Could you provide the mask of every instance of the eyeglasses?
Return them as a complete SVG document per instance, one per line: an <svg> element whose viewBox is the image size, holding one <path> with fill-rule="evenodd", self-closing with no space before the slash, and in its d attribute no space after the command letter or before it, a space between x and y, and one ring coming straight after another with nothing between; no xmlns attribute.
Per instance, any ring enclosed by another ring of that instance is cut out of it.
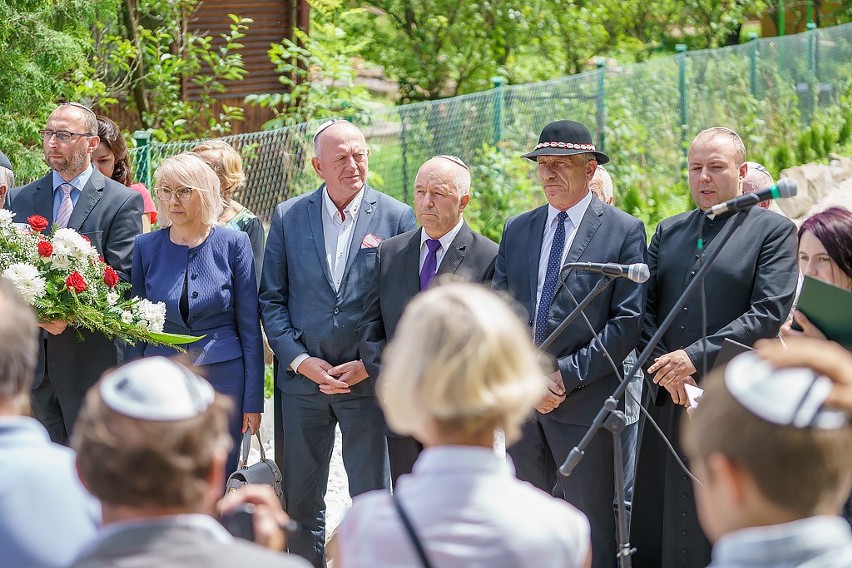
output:
<svg viewBox="0 0 852 568"><path fill-rule="evenodd" d="M88 138L94 136L93 134L85 133L81 133L59 130L61 131L47 130L39 130L38 133L44 141L48 141L51 137L56 136L61 142L68 142L75 136L82 136Z"/></svg>
<svg viewBox="0 0 852 568"><path fill-rule="evenodd" d="M173 190L165 187L156 188L156 196L162 201L170 201L174 195L180 202L187 201L191 196L194 188L188 187L181 187Z"/></svg>

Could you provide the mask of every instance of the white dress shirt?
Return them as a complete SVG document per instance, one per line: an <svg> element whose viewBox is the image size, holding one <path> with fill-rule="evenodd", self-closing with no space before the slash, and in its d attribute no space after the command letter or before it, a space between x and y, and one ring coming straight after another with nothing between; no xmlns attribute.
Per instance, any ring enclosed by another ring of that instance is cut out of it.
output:
<svg viewBox="0 0 852 568"><path fill-rule="evenodd" d="M364 193L363 187L348 204L341 213L330 197L325 187L322 192L322 220L326 259L335 291L338 291L344 274L347 262L360 207ZM294 358L289 367L295 372L301 363L311 355L303 353Z"/></svg>
<svg viewBox="0 0 852 568"><path fill-rule="evenodd" d="M322 191L323 201L323 229L327 262L332 278L335 291L339 289L347 262L354 229L364 192L363 187L348 204L341 213L330 197L326 188Z"/></svg>
<svg viewBox="0 0 852 568"><path fill-rule="evenodd" d="M436 272L440 267L441 263L449 247L457 235L463 224L463 218L458 224L439 239L441 246L436 252ZM422 269L428 252L428 248L426 241L431 238L427 234L424 228L421 232L421 238L418 274Z"/></svg>
<svg viewBox="0 0 852 568"><path fill-rule="evenodd" d="M539 261L538 280L536 295L536 305L533 313L537 313L538 306L545 281L550 254L558 222L557 217L560 211L548 204L547 213L547 218L544 231ZM566 259L581 221L592 199L592 193L588 192L578 203L566 210L567 216L564 222L566 238L560 265L564 265Z"/></svg>
<svg viewBox="0 0 852 568"><path fill-rule="evenodd" d="M467 446L437 446L425 450L415 463L412 474L400 477L396 493L423 545L432 564L442 568L515 568L519 567L554 568L580 567L590 550L590 527L584 515L566 502L555 498L514 477L511 465L488 448ZM347 567L418 567L422 566L387 491L374 491L357 497L340 526L338 537L341 558L345 558Z"/></svg>

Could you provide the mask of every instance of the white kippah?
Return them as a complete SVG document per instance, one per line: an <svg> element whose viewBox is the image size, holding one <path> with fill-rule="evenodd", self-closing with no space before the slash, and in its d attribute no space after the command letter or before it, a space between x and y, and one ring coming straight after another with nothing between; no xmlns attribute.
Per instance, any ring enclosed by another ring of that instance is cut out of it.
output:
<svg viewBox="0 0 852 568"><path fill-rule="evenodd" d="M837 429L846 426L848 418L844 412L824 409L823 404L832 388L831 380L806 368L790 368L776 369L753 352L738 355L726 366L724 379L726 386L735 399L747 409L759 417L772 423L800 428Z"/></svg>
<svg viewBox="0 0 852 568"><path fill-rule="evenodd" d="M211 384L194 374L185 367L164 357L150 357L126 364L108 373L100 382L100 394L105 405L117 413L133 418L154 421L172 421L189 419L202 414L213 402L215 394Z"/></svg>

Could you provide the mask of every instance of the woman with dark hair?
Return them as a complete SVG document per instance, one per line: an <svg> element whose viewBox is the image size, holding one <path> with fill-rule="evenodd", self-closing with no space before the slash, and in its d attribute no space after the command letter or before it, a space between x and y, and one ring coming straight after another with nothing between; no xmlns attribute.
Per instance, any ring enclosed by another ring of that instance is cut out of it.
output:
<svg viewBox="0 0 852 568"><path fill-rule="evenodd" d="M92 159L93 163L103 175L131 188L143 197L143 213L142 218L143 232L149 232L152 224L156 222L157 216L157 211L149 191L142 183L131 183L132 177L127 147L125 140L119 128L111 119L98 115L97 119L100 144L93 154Z"/></svg>
<svg viewBox="0 0 852 568"><path fill-rule="evenodd" d="M810 276L847 290L852 290L852 212L842 207L831 207L806 219L802 224L798 233L798 259L800 272L804 275ZM802 312L795 310L792 318L803 328L802 332L792 330L790 321L780 328L782 336L802 334L814 337L824 338L822 332L812 324Z"/></svg>

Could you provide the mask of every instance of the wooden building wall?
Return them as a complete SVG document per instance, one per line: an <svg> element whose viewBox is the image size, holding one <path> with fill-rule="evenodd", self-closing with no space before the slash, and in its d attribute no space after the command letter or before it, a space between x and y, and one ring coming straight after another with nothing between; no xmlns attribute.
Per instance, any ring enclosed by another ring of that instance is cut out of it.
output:
<svg viewBox="0 0 852 568"><path fill-rule="evenodd" d="M267 55L270 44L279 42L286 37L291 37L297 5L301 0L201 0L188 23L189 29L214 37L214 47L221 43L218 35L228 32L231 22L228 13L250 18L255 21L250 25L245 37L239 41L245 46L241 51L247 74L242 81L224 81L227 92L216 95L217 105L242 106L245 111L245 120L233 122L233 133L261 131L263 123L273 118L273 113L268 109L243 104L243 99L247 94L279 92L282 88L274 68ZM103 111L126 131L133 131L142 127L138 114L120 103ZM190 82L185 82L183 95L187 101L199 97L199 88Z"/></svg>

